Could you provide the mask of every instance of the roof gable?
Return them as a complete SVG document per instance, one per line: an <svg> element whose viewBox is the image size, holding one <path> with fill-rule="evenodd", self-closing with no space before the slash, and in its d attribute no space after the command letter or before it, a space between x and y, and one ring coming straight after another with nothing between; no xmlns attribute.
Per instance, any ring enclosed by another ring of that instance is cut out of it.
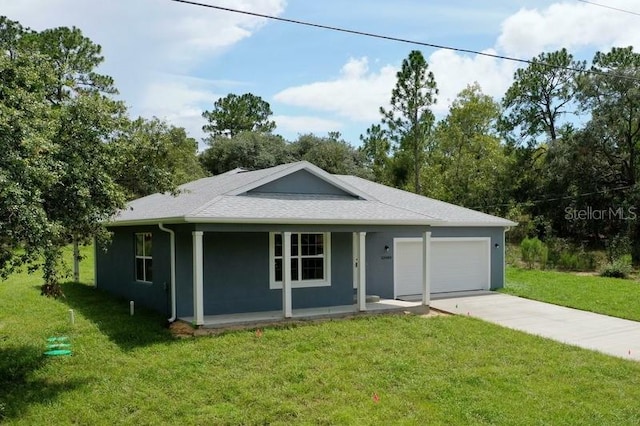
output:
<svg viewBox="0 0 640 426"><path fill-rule="evenodd" d="M311 190L325 191L323 192L293 192L296 193L302 193L340 195L346 195L365 200L372 200L371 196L333 175L306 161L292 163L277 170L261 179L257 180L228 192L226 195L241 195L254 191L259 193L270 192L283 193L285 189L300 190L300 184L299 179L312 185ZM297 174L301 171L305 172L301 174Z"/></svg>
<svg viewBox="0 0 640 426"><path fill-rule="evenodd" d="M311 173L307 169L302 169L266 183L259 186L246 192L246 195L271 194L305 194L322 195L343 196L359 198L341 188Z"/></svg>

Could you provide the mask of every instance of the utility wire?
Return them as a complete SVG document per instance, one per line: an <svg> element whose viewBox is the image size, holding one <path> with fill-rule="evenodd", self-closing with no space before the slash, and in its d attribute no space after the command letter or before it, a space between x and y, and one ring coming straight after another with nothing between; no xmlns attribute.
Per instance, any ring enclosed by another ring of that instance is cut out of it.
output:
<svg viewBox="0 0 640 426"><path fill-rule="evenodd" d="M587 4L604 8L621 12L638 16L640 16L640 13L624 9L611 6L590 1L584 0L576 0L578 1Z"/></svg>
<svg viewBox="0 0 640 426"><path fill-rule="evenodd" d="M169 0L169 1L234 13L246 15L288 23L322 29L368 37L422 46L433 48L465 53L469 53L492 58L532 65L536 65L563 70L609 77L615 77L636 82L640 82L640 78L619 74L612 74L591 69L590 70L572 67L565 67L537 61L518 58L478 51L477 50L447 46L384 35L315 23L307 21L286 18L231 8L214 5L188 0Z"/></svg>
<svg viewBox="0 0 640 426"><path fill-rule="evenodd" d="M578 194L552 198L548 198L528 201L516 202L514 204L523 205L534 205L554 201L570 200L593 195L604 194L611 192L615 192L634 188L637 185L628 185L624 186L585 193ZM473 207L474 210L500 207L504 207L512 205L514 203L504 203L488 206L483 206Z"/></svg>

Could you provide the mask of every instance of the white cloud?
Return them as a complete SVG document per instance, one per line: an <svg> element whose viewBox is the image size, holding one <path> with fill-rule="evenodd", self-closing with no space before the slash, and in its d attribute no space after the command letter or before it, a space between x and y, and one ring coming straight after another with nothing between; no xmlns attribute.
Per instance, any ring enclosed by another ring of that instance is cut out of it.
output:
<svg viewBox="0 0 640 426"><path fill-rule="evenodd" d="M100 71L113 77L123 99L132 107L133 114L154 115L167 119L173 124L184 127L196 138L201 137L203 120L200 116L203 109L210 108L216 99L211 82L205 84L197 79L175 77L175 74L186 74L198 64L209 60L257 31L266 21L262 18L219 11L167 1L147 0L130 1L126 0L92 1L80 0L0 0L0 9L4 15L36 30L64 26L78 26L88 38L102 46L105 59ZM283 12L286 0L219 0L217 4L260 13L277 15Z"/></svg>
<svg viewBox="0 0 640 426"><path fill-rule="evenodd" d="M438 50L431 55L428 60L431 70L434 74L439 88L438 102L433 108L435 115L445 116L451 104L457 95L467 86L475 82L479 83L484 93L493 97L498 100L502 97L512 81L512 77L517 65L515 63L479 55L463 55L447 50ZM484 52L495 54L494 50L487 50Z"/></svg>
<svg viewBox="0 0 640 426"><path fill-rule="evenodd" d="M342 68L338 79L307 84L286 89L275 95L277 101L290 105L334 113L342 117L356 121L371 123L379 121L381 117L379 111L380 106L388 107L392 91L397 79L396 74L397 68L387 64L376 72L369 70L367 58L351 59ZM430 70L434 73L439 90L438 101L433 108L435 114L441 116L446 115L450 105L458 93L468 85L477 81L485 93L499 99L510 85L515 66L511 63L483 56L465 56L446 50L437 50L428 59ZM496 52L488 50L491 54Z"/></svg>
<svg viewBox="0 0 640 426"><path fill-rule="evenodd" d="M220 96L214 92L215 82L173 75L156 75L145 88L133 112L148 118L155 116L185 128L189 135L199 140L205 135L201 127L206 123L201 115L203 110L211 107Z"/></svg>
<svg viewBox="0 0 640 426"><path fill-rule="evenodd" d="M564 2L555 3L544 9L522 9L502 22L502 31L497 42L497 47L508 54L528 59L544 51L555 50L564 47L571 50L592 46L598 49L608 49L612 46L640 45L640 33L637 29L639 17L586 3ZM619 0L606 2L608 6L637 11L637 0Z"/></svg>
<svg viewBox="0 0 640 426"><path fill-rule="evenodd" d="M273 118L277 125L276 133L300 134L313 133L320 133L340 130L343 126L342 122L310 116L275 115Z"/></svg>
<svg viewBox="0 0 640 426"><path fill-rule="evenodd" d="M381 68L376 72L370 72L367 57L349 59L341 69L339 77L333 80L316 82L304 85L288 88L276 94L274 99L285 104L333 113L351 120L365 122L377 121L380 117L379 106L388 104L395 81L396 68L388 65Z"/></svg>

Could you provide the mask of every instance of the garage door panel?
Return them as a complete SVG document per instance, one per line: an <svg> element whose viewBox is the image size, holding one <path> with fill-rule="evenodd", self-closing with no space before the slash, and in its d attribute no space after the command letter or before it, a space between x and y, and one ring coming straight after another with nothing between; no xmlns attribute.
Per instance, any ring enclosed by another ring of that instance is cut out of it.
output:
<svg viewBox="0 0 640 426"><path fill-rule="evenodd" d="M400 295L416 295L422 293L422 243L411 241L397 244L395 253L396 265L395 277L396 283L396 292Z"/></svg>
<svg viewBox="0 0 640 426"><path fill-rule="evenodd" d="M453 238L442 239L431 238L431 292L436 293L485 289L489 289L489 239L475 239ZM422 243L420 239L397 241L394 257L396 270L394 271L396 296L416 295L422 293Z"/></svg>

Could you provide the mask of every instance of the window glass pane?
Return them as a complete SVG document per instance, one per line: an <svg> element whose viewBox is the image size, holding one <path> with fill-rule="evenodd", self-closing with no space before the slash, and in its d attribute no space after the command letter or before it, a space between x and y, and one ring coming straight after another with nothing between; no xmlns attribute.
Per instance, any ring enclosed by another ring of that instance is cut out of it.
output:
<svg viewBox="0 0 640 426"><path fill-rule="evenodd" d="M143 234L135 234L135 245L136 243L135 252L136 256L143 256L143 244L144 238Z"/></svg>
<svg viewBox="0 0 640 426"><path fill-rule="evenodd" d="M141 258L136 258L136 280L139 281L144 281L144 260Z"/></svg>
<svg viewBox="0 0 640 426"><path fill-rule="evenodd" d="M147 256L152 256L152 234L148 233L144 235L144 255Z"/></svg>
<svg viewBox="0 0 640 426"><path fill-rule="evenodd" d="M304 258L301 260L302 266L302 280L319 280L324 278L324 258Z"/></svg>
<svg viewBox="0 0 640 426"><path fill-rule="evenodd" d="M277 258L282 256L282 235L280 234L275 234L274 237L274 254Z"/></svg>
<svg viewBox="0 0 640 426"><path fill-rule="evenodd" d="M298 256L298 244L299 234L291 234L291 256Z"/></svg>
<svg viewBox="0 0 640 426"><path fill-rule="evenodd" d="M145 281L151 282L152 280L153 282L152 269L152 259L145 259Z"/></svg>
<svg viewBox="0 0 640 426"><path fill-rule="evenodd" d="M301 247L301 254L304 256L314 256L323 254L323 234L302 234L301 237L302 246Z"/></svg>
<svg viewBox="0 0 640 426"><path fill-rule="evenodd" d="M299 275L298 260L297 258L295 259L291 259L291 277L292 281L296 281L299 280Z"/></svg>
<svg viewBox="0 0 640 426"><path fill-rule="evenodd" d="M315 238L316 254L321 256L324 252L324 234L315 234Z"/></svg>
<svg viewBox="0 0 640 426"><path fill-rule="evenodd" d="M275 275L275 281L277 282L281 282L283 277L282 263L282 259L275 259L275 269L274 267Z"/></svg>

